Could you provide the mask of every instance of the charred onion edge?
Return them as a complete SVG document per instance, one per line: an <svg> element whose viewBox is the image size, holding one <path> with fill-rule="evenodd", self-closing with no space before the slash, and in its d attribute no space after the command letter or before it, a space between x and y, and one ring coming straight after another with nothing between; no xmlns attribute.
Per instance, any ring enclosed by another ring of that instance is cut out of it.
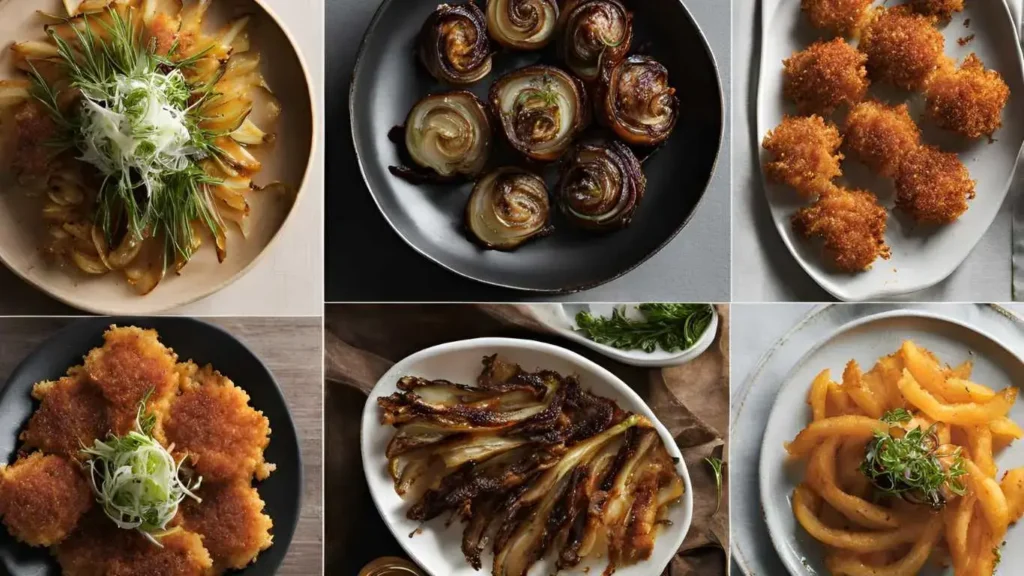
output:
<svg viewBox="0 0 1024 576"><path fill-rule="evenodd" d="M550 200L546 184L541 177L524 169L513 167L501 167L483 176L475 185L467 202L465 212L465 226L471 238L477 243L484 248L502 251L513 251L528 241L548 235L555 229L551 223L551 209ZM479 195L493 193L493 189L500 177L527 178L533 179L544 190L544 208L546 212L543 216L543 223L534 230L523 237L506 243L492 242L482 237L472 224L478 220L473 209Z"/></svg>
<svg viewBox="0 0 1024 576"><path fill-rule="evenodd" d="M663 65L648 56L632 55L616 63L606 63L602 68L601 76L597 85L597 111L600 121L610 128L627 143L638 146L655 146L665 141L671 134L678 120L680 104L674 90L668 82L668 71ZM619 89L616 85L621 73L628 66L652 66L658 76L664 76L667 91L671 90L671 118L666 126L660 129L637 122L626 122L631 119L620 111L617 104Z"/></svg>
<svg viewBox="0 0 1024 576"><path fill-rule="evenodd" d="M576 226L595 231L609 231L624 228L629 225L635 212L641 201L646 189L646 179L639 161L630 149L621 142L603 139L591 139L577 143L563 159L559 180L556 186L556 200L562 213ZM613 208L619 208L616 213L602 215L597 219L588 219L585 215L573 210L567 188L574 173L583 165L579 156L584 152L590 152L601 155L617 168L621 179L619 189L614 191L616 200Z"/></svg>
<svg viewBox="0 0 1024 576"><path fill-rule="evenodd" d="M633 36L633 14L618 0L569 0L564 7L558 41L559 57L570 70L585 82L594 82L600 77L602 67L607 63L617 63L626 57L631 47ZM617 44L611 45L603 43L601 47L587 47L599 50L594 60L590 60L581 55L578 44L574 41L578 28L591 24L588 18L591 9L600 5L606 5L624 16L624 33Z"/></svg>
<svg viewBox="0 0 1024 576"><path fill-rule="evenodd" d="M419 35L417 52L421 62L430 74L439 81L462 85L474 83L490 73L492 66L492 52L487 32L487 20L481 9L473 1L457 5L441 4L425 21ZM457 69L446 50L447 37L442 32L443 23L450 19L466 20L476 31L476 41L470 49L469 65L462 71Z"/></svg>

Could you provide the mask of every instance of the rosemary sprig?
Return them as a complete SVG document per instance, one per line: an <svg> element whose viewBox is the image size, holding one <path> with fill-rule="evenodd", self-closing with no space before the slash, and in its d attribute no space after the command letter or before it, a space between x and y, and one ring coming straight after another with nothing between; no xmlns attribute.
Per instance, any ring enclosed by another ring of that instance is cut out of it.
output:
<svg viewBox="0 0 1024 576"><path fill-rule="evenodd" d="M717 457L712 456L705 459L705 462L711 467L715 478L716 488L716 507L713 515L719 512L722 500L723 484L723 462Z"/></svg>
<svg viewBox="0 0 1024 576"><path fill-rule="evenodd" d="M691 348L708 328L713 317L713 310L710 304L681 304L647 303L637 307L644 319L634 320L627 317L624 306L614 308L612 316L608 318L593 315L583 310L576 317L577 331L590 339L599 343L626 350L642 350L649 353L660 347L669 353Z"/></svg>

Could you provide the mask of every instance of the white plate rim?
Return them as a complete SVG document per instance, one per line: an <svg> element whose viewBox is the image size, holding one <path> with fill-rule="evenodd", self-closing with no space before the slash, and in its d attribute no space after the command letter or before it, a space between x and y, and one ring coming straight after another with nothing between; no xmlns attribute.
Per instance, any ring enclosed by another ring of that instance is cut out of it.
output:
<svg viewBox="0 0 1024 576"><path fill-rule="evenodd" d="M947 323L988 340L1002 349L1024 367L1024 356L1016 352L1001 340L989 332L960 320L931 311L900 309L864 316L836 328L820 341L809 348L791 368L784 378L770 412L760 448L758 463L758 486L763 517L769 537L780 560L793 576L802 576L807 570L791 559L791 550L786 549L783 544L788 541L774 530L764 503L766 499L779 495L769 494L768 477L765 471L770 464L766 462L770 450L768 429L777 418L782 417L783 406L778 399L796 384L793 377L801 367L805 365L813 355L841 335L859 327L879 321L902 318L920 318Z"/></svg>
<svg viewBox="0 0 1024 576"><path fill-rule="evenodd" d="M682 502L683 514L682 528L678 540L670 549L677 550L683 544L692 523L693 503L693 489L685 460L671 435L665 427L655 416L650 408L635 391L607 369L572 351L552 344L526 339L499 337L485 337L448 342L423 349L404 358L393 365L378 381L370 391L361 418L360 449L364 474L374 504L380 516L402 548L417 564L431 576L447 576L433 570L421 562L416 552L406 541L406 535L398 532L391 519L385 514L371 475L371 467L379 455L372 454L369 445L367 430L380 427L375 399L386 392L395 389L395 384L400 375L404 375L405 367L427 358L442 355L448 352L490 347L514 347L542 354L558 356L565 360L582 365L600 376L599 382L611 387L628 399L634 406L622 406L648 418L661 438L670 455L677 460L677 470L682 476L685 488ZM674 553L667 557L655 573L659 573L665 569L674 557ZM595 388L592 382L588 389Z"/></svg>
<svg viewBox="0 0 1024 576"><path fill-rule="evenodd" d="M793 258L808 275L821 287L837 299L848 302L871 301L897 297L927 289L944 281L958 269L972 252L1002 210L996 210L985 225L985 231L979 234L969 250L957 261L943 261L943 266L932 277L891 287L883 285L862 293L851 292L845 286L826 277L821 266L802 257L787 234L789 219L772 218L777 232ZM765 84L765 76L770 73L779 73L777 69L768 70L763 58L767 44L771 41L768 30L778 11L787 4L796 4L787 0L774 0L774 8L769 15L766 5L770 0L761 0L761 42L759 54L760 68L758 78L755 149L761 151L760 137L767 132L761 112L762 88ZM1018 72L1024 72L1024 52L1021 45L1020 31L1014 22L1013 15L1006 0L998 0L1003 7L1012 32L1018 61ZM1003 204L1014 182L1014 178L1020 164L1020 157L1024 149L1024 141L1022 141L1017 154L1018 159L1003 186L999 206ZM768 183L759 153L755 159L758 163L762 189L768 204L772 206Z"/></svg>

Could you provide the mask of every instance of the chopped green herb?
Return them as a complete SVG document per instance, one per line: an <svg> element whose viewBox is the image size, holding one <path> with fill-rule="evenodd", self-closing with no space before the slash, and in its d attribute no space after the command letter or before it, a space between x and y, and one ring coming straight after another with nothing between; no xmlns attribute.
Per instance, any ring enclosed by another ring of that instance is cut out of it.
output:
<svg viewBox="0 0 1024 576"><path fill-rule="evenodd" d="M708 328L713 318L713 310L710 304L680 304L648 303L637 306L644 319L634 320L626 317L624 306L614 308L611 318L595 316L583 310L576 316L577 332L596 342L624 350L642 350L649 353L659 347L668 352L674 352L690 348L696 343Z"/></svg>
<svg viewBox="0 0 1024 576"><path fill-rule="evenodd" d="M882 421L891 425L896 425L902 423L906 423L911 421L913 417L910 412L903 408L898 408L885 413L881 418Z"/></svg>

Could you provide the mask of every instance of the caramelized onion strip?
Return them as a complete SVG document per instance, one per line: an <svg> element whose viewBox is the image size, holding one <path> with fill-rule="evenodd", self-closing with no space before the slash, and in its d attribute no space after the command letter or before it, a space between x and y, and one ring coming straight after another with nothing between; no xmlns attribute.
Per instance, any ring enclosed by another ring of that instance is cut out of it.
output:
<svg viewBox="0 0 1024 576"><path fill-rule="evenodd" d="M440 81L461 85L474 83L490 73L492 66L492 53L487 33L486 19L481 9L472 2L456 5L442 4L426 20L421 30L418 41L418 53L420 60L431 75Z"/></svg>
<svg viewBox="0 0 1024 576"><path fill-rule="evenodd" d="M621 138L631 145L654 146L666 141L678 121L679 103L674 88L669 85L667 68L647 56L632 55L618 63L604 65L599 83L598 113L602 122L609 127Z"/></svg>

